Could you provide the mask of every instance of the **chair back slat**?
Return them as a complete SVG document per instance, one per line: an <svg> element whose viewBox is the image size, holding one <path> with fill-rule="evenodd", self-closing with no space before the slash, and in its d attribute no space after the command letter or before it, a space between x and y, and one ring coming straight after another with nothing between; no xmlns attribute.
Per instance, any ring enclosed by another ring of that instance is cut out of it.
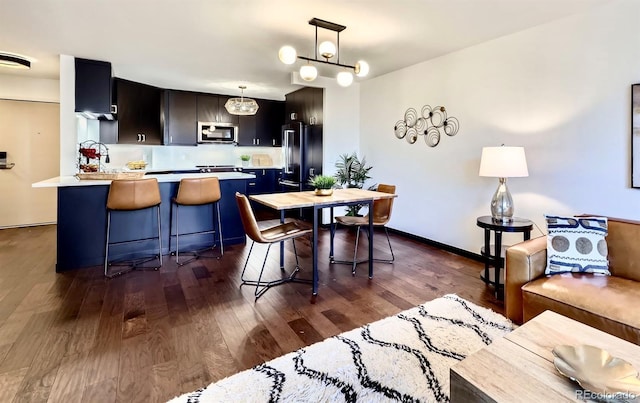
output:
<svg viewBox="0 0 640 403"><path fill-rule="evenodd" d="M221 197L220 187L218 178L214 177L210 177L206 178L185 178L181 179L175 202L182 205L200 205L212 203L219 201Z"/></svg>
<svg viewBox="0 0 640 403"><path fill-rule="evenodd" d="M390 219L393 205L394 198L375 200L373 204L373 213L374 223L377 225L386 225ZM377 190L377 191L386 193L395 194L396 186L394 185L383 184L379 184Z"/></svg>
<svg viewBox="0 0 640 403"><path fill-rule="evenodd" d="M235 195L244 229L247 235L251 239L256 242L265 243L260 230L256 219L248 199L246 196L238 192L237 191Z"/></svg>
<svg viewBox="0 0 640 403"><path fill-rule="evenodd" d="M161 201L158 183L156 178L146 178L148 179L128 180L114 180L111 182L107 199L107 209L112 210L137 210L159 205Z"/></svg>

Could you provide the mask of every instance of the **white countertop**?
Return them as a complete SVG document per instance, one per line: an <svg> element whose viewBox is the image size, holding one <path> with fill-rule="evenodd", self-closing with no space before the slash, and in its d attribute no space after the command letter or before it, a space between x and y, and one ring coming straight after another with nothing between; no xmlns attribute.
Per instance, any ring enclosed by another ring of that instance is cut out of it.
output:
<svg viewBox="0 0 640 403"><path fill-rule="evenodd" d="M160 182L178 182L184 178L195 178L216 177L220 180L241 179L254 179L255 175L238 172L219 172L217 173L199 173L177 174L149 174L144 176L144 178L156 178ZM84 186L107 185L111 184L111 180L80 180L74 176L59 176L31 184L33 188L39 188L62 187L77 186Z"/></svg>

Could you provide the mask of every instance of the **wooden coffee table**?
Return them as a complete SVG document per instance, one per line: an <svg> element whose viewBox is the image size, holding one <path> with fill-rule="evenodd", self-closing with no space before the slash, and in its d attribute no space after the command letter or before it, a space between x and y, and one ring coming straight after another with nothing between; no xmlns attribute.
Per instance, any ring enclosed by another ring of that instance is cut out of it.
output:
<svg viewBox="0 0 640 403"><path fill-rule="evenodd" d="M622 358L631 363L636 369L640 369L640 346L631 343L550 311L546 311L509 334L453 366L450 371L450 390L451 402L545 402L584 401L584 391L578 384L559 374L553 364L552 348L563 344L572 345L589 344L606 350L614 356Z"/></svg>

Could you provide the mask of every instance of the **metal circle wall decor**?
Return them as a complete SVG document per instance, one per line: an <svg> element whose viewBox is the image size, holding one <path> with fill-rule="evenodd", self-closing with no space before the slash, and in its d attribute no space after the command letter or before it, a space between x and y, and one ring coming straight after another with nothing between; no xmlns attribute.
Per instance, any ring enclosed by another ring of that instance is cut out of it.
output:
<svg viewBox="0 0 640 403"><path fill-rule="evenodd" d="M418 133L416 129L412 127L408 128L410 129L407 129L406 141L410 144L414 144L417 140L418 136Z"/></svg>
<svg viewBox="0 0 640 403"><path fill-rule="evenodd" d="M413 108L409 108L405 113L404 120L405 122L408 127L413 127L416 123L418 118L417 113L417 111Z"/></svg>
<svg viewBox="0 0 640 403"><path fill-rule="evenodd" d="M460 125L458 119L454 117L448 116L446 108L442 106L431 107L430 105L424 105L421 109L419 117L415 108L408 108L404 115L404 120L397 121L394 127L394 134L399 139L404 139L410 144L415 144L419 136L424 136L425 144L430 147L435 147L440 143L441 137L441 129L448 137L453 137L458 133Z"/></svg>
<svg viewBox="0 0 640 403"><path fill-rule="evenodd" d="M447 119L444 123L443 130L448 136L454 136L457 134L459 127L459 123L457 119L453 117Z"/></svg>
<svg viewBox="0 0 640 403"><path fill-rule="evenodd" d="M407 132L407 126L406 124L402 119L395 124L394 131L397 138L400 139L404 138Z"/></svg>
<svg viewBox="0 0 640 403"><path fill-rule="evenodd" d="M434 147L438 145L440 141L440 134L439 130L435 127L434 126L430 126L425 132L424 139L426 144L430 147Z"/></svg>

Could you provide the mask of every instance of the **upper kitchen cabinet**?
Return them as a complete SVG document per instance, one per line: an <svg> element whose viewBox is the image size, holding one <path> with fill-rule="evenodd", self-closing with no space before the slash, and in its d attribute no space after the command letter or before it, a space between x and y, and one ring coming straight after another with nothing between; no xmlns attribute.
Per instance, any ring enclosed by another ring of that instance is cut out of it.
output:
<svg viewBox="0 0 640 403"><path fill-rule="evenodd" d="M307 125L321 125L323 122L323 100L324 90L321 88L306 87L286 95L286 122L289 123L295 120L300 121ZM292 114L296 114L294 119Z"/></svg>
<svg viewBox="0 0 640 403"><path fill-rule="evenodd" d="M115 112L112 108L112 71L111 64L107 62L77 58L75 60L75 111L95 115L103 115Z"/></svg>
<svg viewBox="0 0 640 403"><path fill-rule="evenodd" d="M262 146L266 147L277 146L281 146L281 128L284 123L285 106L283 101L278 101L255 99L259 106L256 115L248 116L240 116L238 145L243 146Z"/></svg>
<svg viewBox="0 0 640 403"><path fill-rule="evenodd" d="M196 93L183 91L167 90L165 93L164 107L165 125L165 144L174 145L197 145L197 97Z"/></svg>
<svg viewBox="0 0 640 403"><path fill-rule="evenodd" d="M240 123L237 115L230 115L224 106L226 102L230 97L222 95L198 94L197 97L197 121L204 122L230 123L237 125Z"/></svg>
<svg viewBox="0 0 640 403"><path fill-rule="evenodd" d="M282 127L285 121L285 101L279 101L265 100L263 103L264 108L263 113L258 112L257 120L258 136L261 144L269 146L281 146L282 138Z"/></svg>
<svg viewBox="0 0 640 403"><path fill-rule="evenodd" d="M116 87L118 118L118 144L141 144L156 145L163 144L163 134L160 115L162 102L162 90L156 87L123 79L115 78Z"/></svg>
<svg viewBox="0 0 640 403"><path fill-rule="evenodd" d="M239 116L238 135L238 146L253 146L260 145L257 142L257 114L255 115L247 115ZM257 101L259 103L259 107L258 114L262 108L261 103Z"/></svg>

